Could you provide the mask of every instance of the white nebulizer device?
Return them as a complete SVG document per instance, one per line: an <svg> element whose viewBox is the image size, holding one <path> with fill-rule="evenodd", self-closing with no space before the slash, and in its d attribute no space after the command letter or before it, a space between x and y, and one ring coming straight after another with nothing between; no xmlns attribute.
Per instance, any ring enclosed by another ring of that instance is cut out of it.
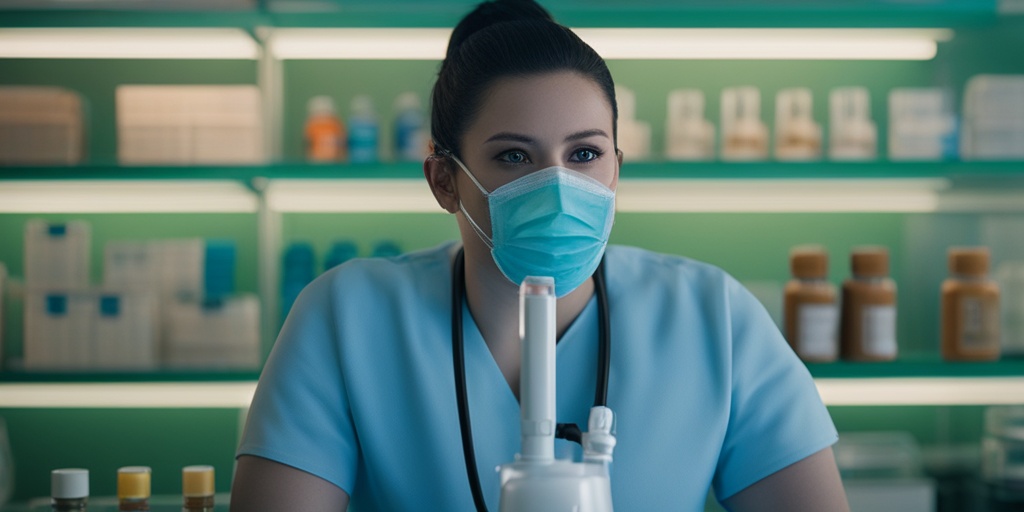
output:
<svg viewBox="0 0 1024 512"><path fill-rule="evenodd" d="M613 434L614 415L608 407L594 406L590 412L587 431L581 435L584 452L582 463L558 459L553 455L556 432L556 365L555 356L556 334L556 307L555 284L551 277L526 277L520 288L520 334L522 341L522 353L520 387L521 429L521 451L514 462L499 467L501 485L500 512L612 512L612 504L609 469L616 440Z"/></svg>

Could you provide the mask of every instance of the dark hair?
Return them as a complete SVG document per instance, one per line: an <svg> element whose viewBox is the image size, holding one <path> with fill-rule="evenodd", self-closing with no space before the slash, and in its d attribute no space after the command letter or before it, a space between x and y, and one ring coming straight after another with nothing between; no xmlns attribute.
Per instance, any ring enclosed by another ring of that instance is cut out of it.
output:
<svg viewBox="0 0 1024 512"><path fill-rule="evenodd" d="M460 154L460 139L479 110L483 95L492 84L500 78L532 75L560 71L572 71L589 78L601 87L611 106L613 117L613 141L616 136L617 109L613 80L605 62L594 50L569 29L555 22L547 11L532 0L497 0L483 3L461 20L452 32L447 51L432 92L431 129L436 154L453 153Z"/></svg>

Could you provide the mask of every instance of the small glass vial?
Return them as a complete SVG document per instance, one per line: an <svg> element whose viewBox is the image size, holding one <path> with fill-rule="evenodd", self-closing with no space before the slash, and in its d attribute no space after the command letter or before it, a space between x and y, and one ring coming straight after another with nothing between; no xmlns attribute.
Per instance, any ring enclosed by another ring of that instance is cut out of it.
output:
<svg viewBox="0 0 1024 512"><path fill-rule="evenodd" d="M187 466L182 469L183 507L182 512L213 512L214 508L215 481L214 476L214 467L206 465Z"/></svg>
<svg viewBox="0 0 1024 512"><path fill-rule="evenodd" d="M966 361L995 360L1000 357L1000 293L998 284L988 278L990 260L988 248L950 248L948 255L950 277L943 282L941 307L942 343L942 354L944 359L950 361Z"/></svg>
<svg viewBox="0 0 1024 512"><path fill-rule="evenodd" d="M836 360L838 356L838 332L839 316L836 302L837 294L836 287L827 281L828 257L824 248L816 246L796 247L791 253L790 262L793 279L785 286L785 328L786 336L795 353L803 360L809 362L828 362Z"/></svg>
<svg viewBox="0 0 1024 512"><path fill-rule="evenodd" d="M149 502L151 494L151 468L143 466L129 466L120 468L118 472L117 484L119 503L118 511L150 511L150 506Z"/></svg>
<svg viewBox="0 0 1024 512"><path fill-rule="evenodd" d="M53 512L83 512L87 510L87 504L89 493L89 474L87 469L56 469L51 472L51 504Z"/></svg>
<svg viewBox="0 0 1024 512"><path fill-rule="evenodd" d="M853 250L851 261L853 277L843 283L840 345L842 358L851 361L891 361L897 357L896 319L896 285L889 277L889 260L887 248L881 247L866 247Z"/></svg>

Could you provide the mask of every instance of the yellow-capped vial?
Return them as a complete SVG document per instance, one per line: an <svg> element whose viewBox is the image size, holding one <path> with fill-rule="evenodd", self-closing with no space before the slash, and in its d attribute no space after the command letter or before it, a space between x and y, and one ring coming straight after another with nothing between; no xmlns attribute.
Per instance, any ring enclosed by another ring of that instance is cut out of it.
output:
<svg viewBox="0 0 1024 512"><path fill-rule="evenodd" d="M82 512L87 510L87 502L89 494L89 474L87 469L56 469L51 472L51 504L53 512Z"/></svg>
<svg viewBox="0 0 1024 512"><path fill-rule="evenodd" d="M205 465L185 466L182 471L182 483L184 504L182 512L213 512L214 508L215 480L213 466Z"/></svg>
<svg viewBox="0 0 1024 512"><path fill-rule="evenodd" d="M143 466L129 466L120 468L118 472L117 485L120 511L149 511L149 501L151 494L151 468Z"/></svg>

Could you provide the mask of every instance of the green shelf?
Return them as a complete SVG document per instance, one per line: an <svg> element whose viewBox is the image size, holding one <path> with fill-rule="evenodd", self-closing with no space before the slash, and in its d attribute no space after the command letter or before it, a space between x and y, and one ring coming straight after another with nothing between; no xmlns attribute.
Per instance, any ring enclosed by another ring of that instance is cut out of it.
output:
<svg viewBox="0 0 1024 512"><path fill-rule="evenodd" d="M1000 377L1019 377L1024 379L1024 358L1004 358L998 361L986 362L948 362L943 360L939 354L932 353L924 354L902 354L893 362L851 362L839 361L831 363L808 363L807 366L814 378L841 379L893 378L977 378Z"/></svg>
<svg viewBox="0 0 1024 512"><path fill-rule="evenodd" d="M931 0L915 2L903 2L891 0L839 0L824 2L809 0L792 0L770 4L740 0L693 0L673 2L622 2L617 5L576 0L549 0L542 2L561 23L578 27L867 27L898 27L975 26L993 23L998 17L997 0ZM228 11L158 10L148 11L70 9L52 10L18 10L5 12L0 26L17 27L83 27L96 26L199 27L222 26L252 28L260 26L293 27L451 27L476 4L479 0L448 0L428 2L417 0L330 0L315 2L277 1L259 1L259 8Z"/></svg>
<svg viewBox="0 0 1024 512"><path fill-rule="evenodd" d="M620 175L626 179L876 179L946 178L956 183L989 183L994 181L1001 185L1013 182L1024 184L1024 161L996 162L902 162L882 161L860 162L759 162L741 163L719 162L625 162ZM423 179L422 164L415 162L397 163L351 164L346 163L330 164L287 163L249 166L128 166L95 164L76 166L30 166L0 167L0 182L7 180L231 180L250 182L257 178L276 179Z"/></svg>
<svg viewBox="0 0 1024 512"><path fill-rule="evenodd" d="M125 372L109 371L96 372L90 371L73 372L69 371L56 372L52 371L12 371L0 371L0 384L7 383L108 383L163 382L173 383L190 382L244 382L257 380L260 374L259 370L193 370L123 371Z"/></svg>

